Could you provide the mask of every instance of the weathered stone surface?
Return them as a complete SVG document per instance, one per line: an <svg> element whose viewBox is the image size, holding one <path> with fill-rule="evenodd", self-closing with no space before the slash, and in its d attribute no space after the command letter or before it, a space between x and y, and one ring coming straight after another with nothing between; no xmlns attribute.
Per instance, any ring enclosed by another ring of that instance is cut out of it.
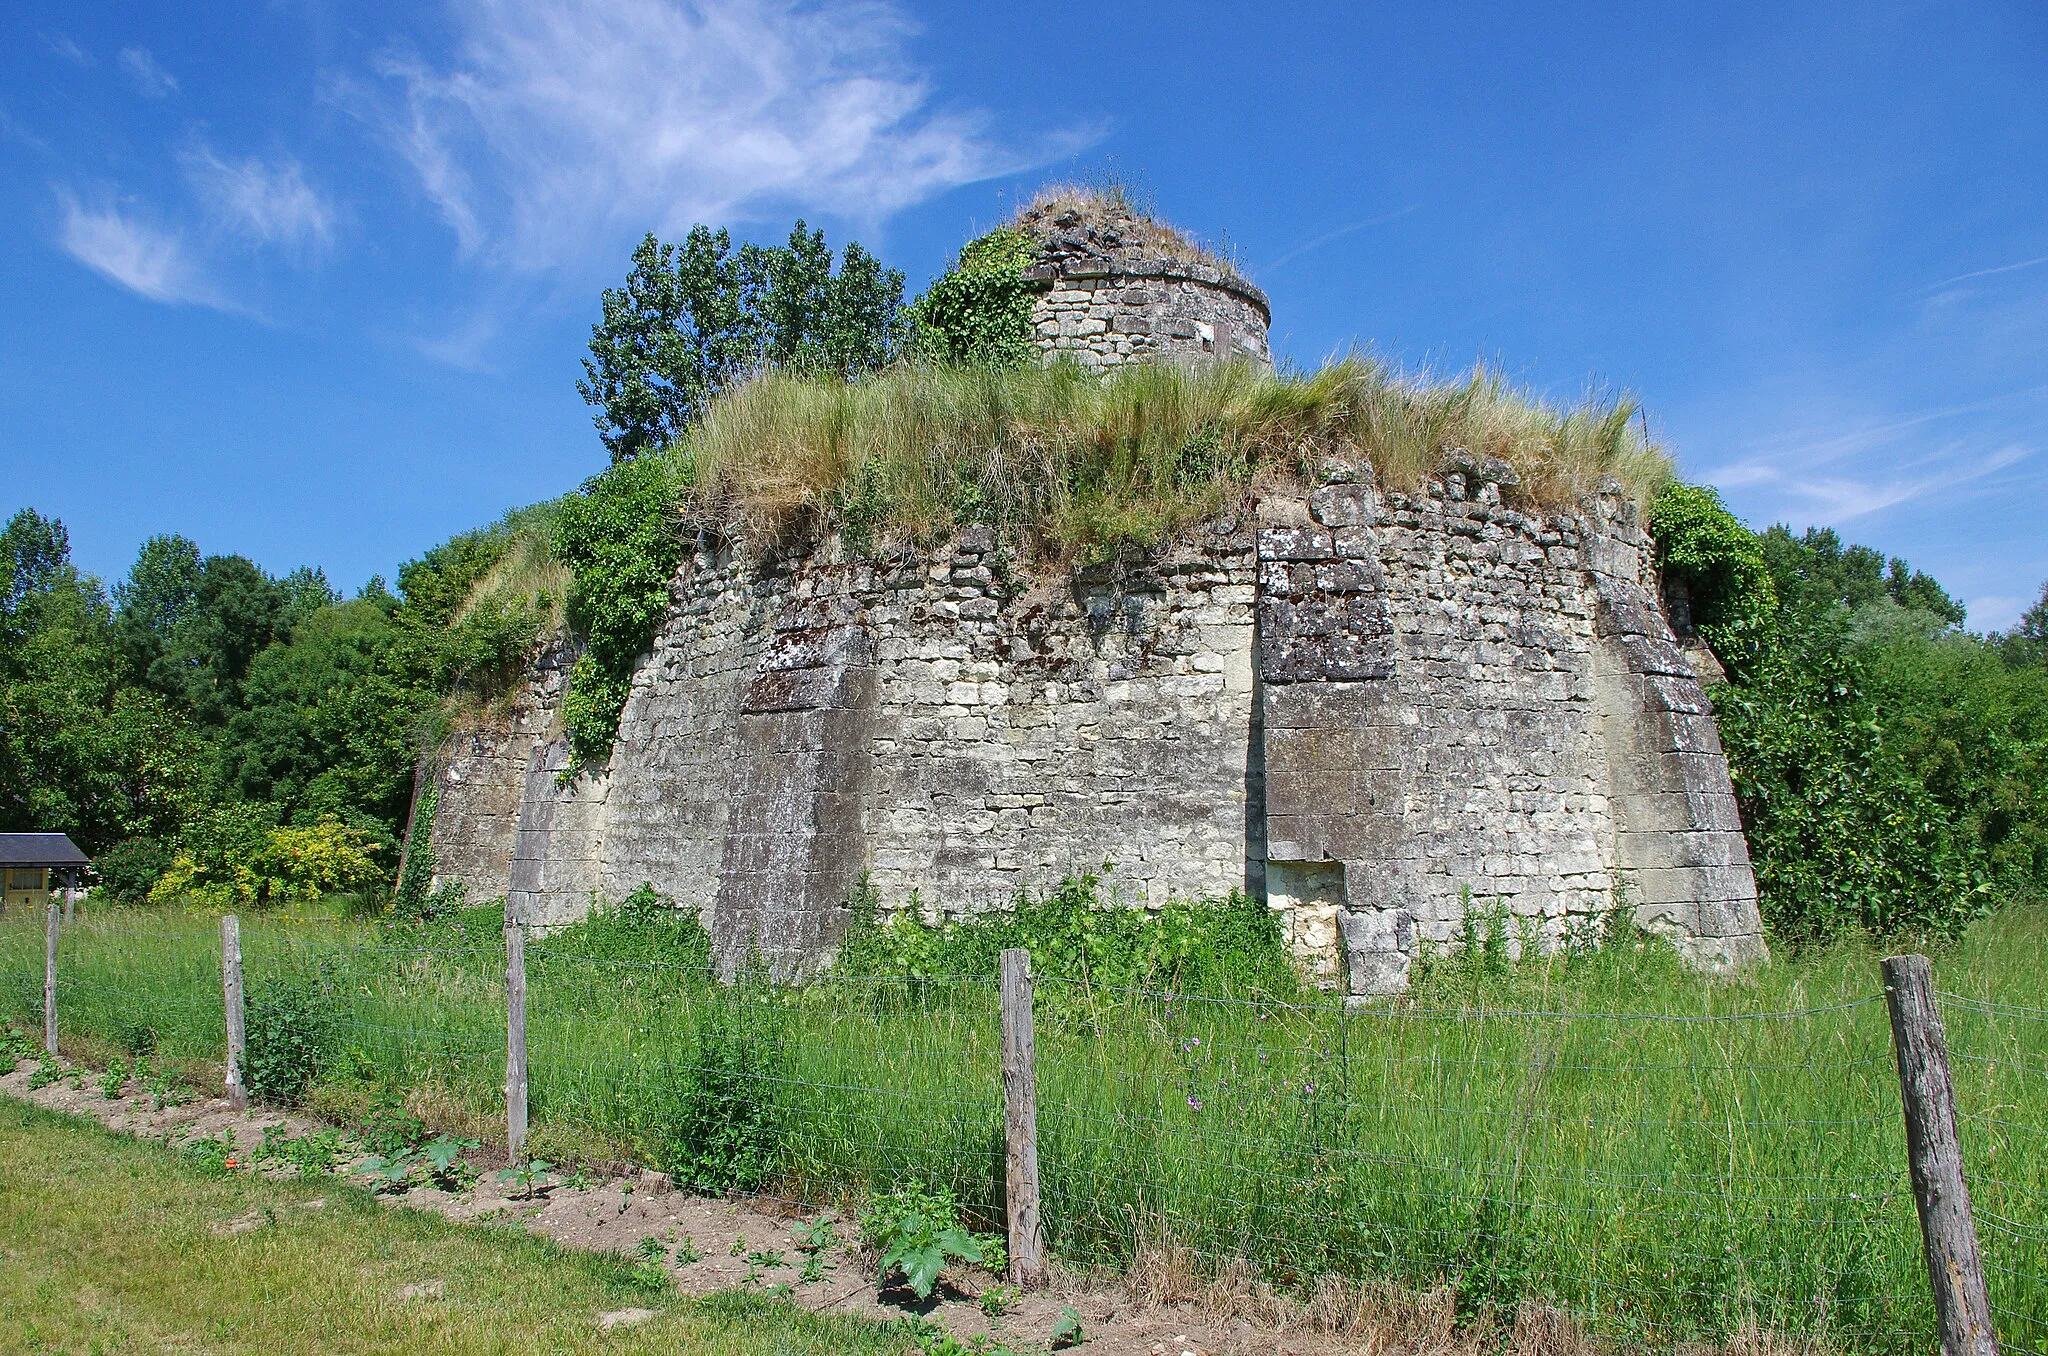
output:
<svg viewBox="0 0 2048 1356"><path fill-rule="evenodd" d="M1418 951L1414 917L1404 909L1380 908L1357 912L1343 912L1339 917L1346 957L1349 994L1360 996L1388 996L1407 991L1411 968Z"/></svg>
<svg viewBox="0 0 2048 1356"><path fill-rule="evenodd" d="M1034 301L1032 323L1048 356L1064 356L1093 369L1135 361L1192 361L1239 358L1269 365L1270 308L1264 293L1236 273L1196 259L1159 257L1132 225L1077 214L1068 219L1046 217L1025 222L1037 245L1036 259L1025 276L1043 289Z"/></svg>
<svg viewBox="0 0 2048 1356"><path fill-rule="evenodd" d="M1579 513L1537 515L1452 494L1446 480L1417 495L1382 494L1366 476L1263 503L1256 524L1230 519L1143 564L1003 586L983 562L999 545L986 528L890 561L845 563L834 549L764 565L710 542L679 572L668 620L636 677L610 768L570 780L557 717L565 655L547 655L502 724L457 735L428 767L443 791L433 842L444 871L545 925L579 916L594 893L617 898L644 881L705 916L726 969L756 953L780 974L800 974L831 952L863 871L884 904L942 913L1005 907L1015 894L1112 862L1111 888L1134 906L1243 888L1268 899L1310 977L1360 995L1399 988L1420 945L1454 943L1470 900L1528 920L1519 936L1560 946L1622 902L1702 966L1732 966L1761 953L1753 880L1708 703L1661 620L1645 537L1613 496L1595 496Z"/></svg>

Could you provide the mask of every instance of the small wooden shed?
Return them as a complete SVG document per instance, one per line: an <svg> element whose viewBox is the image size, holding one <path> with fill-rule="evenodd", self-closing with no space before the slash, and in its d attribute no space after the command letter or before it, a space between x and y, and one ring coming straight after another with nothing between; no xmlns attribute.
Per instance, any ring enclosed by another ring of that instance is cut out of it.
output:
<svg viewBox="0 0 2048 1356"><path fill-rule="evenodd" d="M91 861L64 833L0 833L0 911L22 907L38 908L48 903L52 895L61 895L67 914L71 913L84 870Z"/></svg>

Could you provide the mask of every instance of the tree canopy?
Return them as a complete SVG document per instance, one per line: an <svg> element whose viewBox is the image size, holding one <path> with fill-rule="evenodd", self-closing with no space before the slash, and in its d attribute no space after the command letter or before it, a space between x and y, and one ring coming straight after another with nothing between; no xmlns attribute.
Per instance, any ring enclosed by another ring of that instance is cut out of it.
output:
<svg viewBox="0 0 2048 1356"><path fill-rule="evenodd" d="M854 241L837 263L822 233L797 220L784 246L734 245L728 232L696 225L679 245L648 234L636 248L625 284L602 293L602 319L594 327L578 390L597 411L593 421L615 463L669 445L727 383L769 365L848 378L881 368L901 352L906 332L902 302L903 274L882 264Z"/></svg>

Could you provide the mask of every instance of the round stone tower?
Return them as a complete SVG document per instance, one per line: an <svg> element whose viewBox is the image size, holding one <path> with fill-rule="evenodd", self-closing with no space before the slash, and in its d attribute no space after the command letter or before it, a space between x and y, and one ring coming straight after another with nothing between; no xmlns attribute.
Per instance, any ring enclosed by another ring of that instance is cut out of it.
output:
<svg viewBox="0 0 2048 1356"><path fill-rule="evenodd" d="M1045 288L1032 307L1038 346L1047 354L1068 355L1086 367L1105 367L1144 360L1198 361L1205 358L1243 357L1270 366L1270 308L1266 295L1225 263L1173 228L1137 212L1111 195L1064 191L1043 197L1022 214L1016 225L1036 242L1033 261L1025 276Z"/></svg>

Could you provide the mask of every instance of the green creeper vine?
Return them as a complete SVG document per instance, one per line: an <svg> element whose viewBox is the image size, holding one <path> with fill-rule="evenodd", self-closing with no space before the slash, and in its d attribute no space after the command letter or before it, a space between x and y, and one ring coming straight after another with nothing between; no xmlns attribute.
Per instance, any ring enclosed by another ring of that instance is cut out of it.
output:
<svg viewBox="0 0 2048 1356"><path fill-rule="evenodd" d="M567 604L568 621L584 640L585 650L572 669L563 707L565 723L578 766L600 766L609 759L637 658L648 649L669 605L670 585L687 549L674 512L682 471L666 457L644 456L617 465L586 482L581 491L564 500L555 526L554 550L571 571L572 582Z"/></svg>
<svg viewBox="0 0 2048 1356"><path fill-rule="evenodd" d="M1023 276L1033 257L1032 239L1021 231L1002 227L964 246L953 269L939 278L909 308L922 352L934 362L980 366L1010 366L1024 361L1031 355L1033 285Z"/></svg>
<svg viewBox="0 0 2048 1356"><path fill-rule="evenodd" d="M401 918L418 919L425 914L433 876L437 867L437 861L431 846L431 834L439 798L438 786L430 785L421 795L415 807L407 838L405 859L393 903L393 912Z"/></svg>
<svg viewBox="0 0 2048 1356"><path fill-rule="evenodd" d="M1778 599L1759 539L1732 516L1714 489L1672 480L1653 502L1650 515L1661 569L1685 582L1691 598L1695 620L1717 651L1729 648L1724 642L1753 632L1775 613Z"/></svg>

